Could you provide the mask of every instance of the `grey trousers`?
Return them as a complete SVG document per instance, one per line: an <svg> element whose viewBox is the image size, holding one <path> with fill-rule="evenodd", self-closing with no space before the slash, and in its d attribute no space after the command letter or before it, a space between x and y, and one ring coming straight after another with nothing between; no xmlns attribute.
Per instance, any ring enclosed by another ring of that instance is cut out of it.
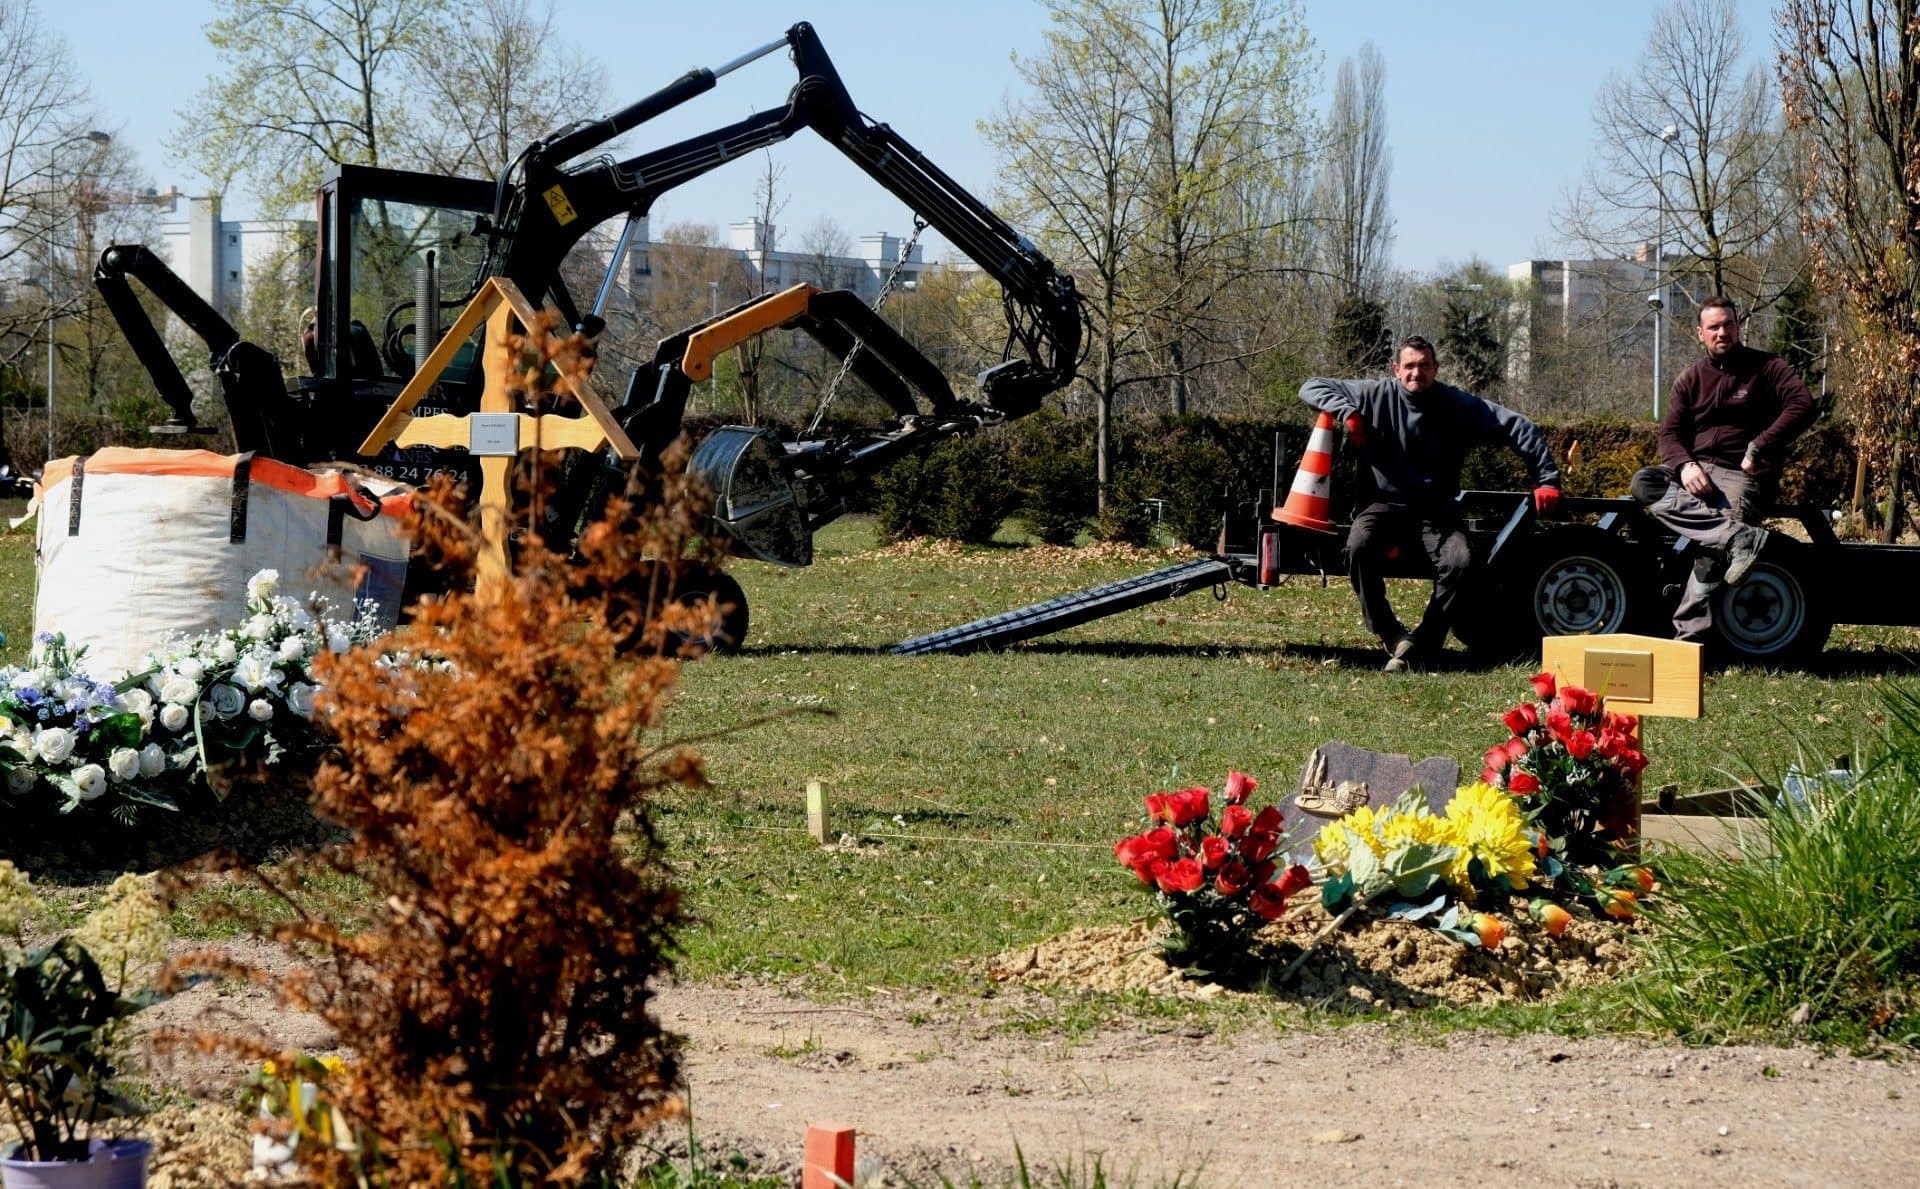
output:
<svg viewBox="0 0 1920 1189"><path fill-rule="evenodd" d="M1721 585L1725 567L1725 550L1740 525L1754 523L1765 498L1762 483L1742 470L1711 462L1700 462L1716 489L1702 499L1685 489L1675 468L1649 467L1635 476L1632 488L1655 520L1707 549L1707 555L1695 560L1673 618L1676 638L1698 642L1710 634L1712 623L1711 601Z"/></svg>

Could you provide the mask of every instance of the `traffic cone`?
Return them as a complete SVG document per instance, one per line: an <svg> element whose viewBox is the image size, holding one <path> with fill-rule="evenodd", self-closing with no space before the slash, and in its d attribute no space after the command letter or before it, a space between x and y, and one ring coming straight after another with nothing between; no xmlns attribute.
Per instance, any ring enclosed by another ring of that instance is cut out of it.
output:
<svg viewBox="0 0 1920 1189"><path fill-rule="evenodd" d="M1333 416L1323 410L1318 416L1284 506L1274 509L1275 520L1301 528L1326 533L1334 533L1334 527L1327 517L1329 507L1333 441Z"/></svg>

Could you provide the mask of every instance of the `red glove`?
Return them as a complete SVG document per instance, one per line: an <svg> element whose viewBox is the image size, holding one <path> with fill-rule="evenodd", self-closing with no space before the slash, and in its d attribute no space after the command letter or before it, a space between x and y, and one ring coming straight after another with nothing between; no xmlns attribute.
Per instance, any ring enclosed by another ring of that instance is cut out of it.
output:
<svg viewBox="0 0 1920 1189"><path fill-rule="evenodd" d="M1551 486L1540 486L1533 489L1532 496L1535 511L1539 516L1552 516L1557 510L1562 493L1559 488Z"/></svg>
<svg viewBox="0 0 1920 1189"><path fill-rule="evenodd" d="M1345 418L1345 425L1348 442L1356 448L1364 448L1366 436L1365 422L1355 413Z"/></svg>

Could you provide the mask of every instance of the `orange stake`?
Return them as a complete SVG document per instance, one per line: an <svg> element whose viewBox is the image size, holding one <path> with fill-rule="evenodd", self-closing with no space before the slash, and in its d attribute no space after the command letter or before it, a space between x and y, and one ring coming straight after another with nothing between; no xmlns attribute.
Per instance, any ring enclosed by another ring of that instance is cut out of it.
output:
<svg viewBox="0 0 1920 1189"><path fill-rule="evenodd" d="M801 1189L851 1189L854 1173L854 1128L831 1122L811 1124L806 1131Z"/></svg>

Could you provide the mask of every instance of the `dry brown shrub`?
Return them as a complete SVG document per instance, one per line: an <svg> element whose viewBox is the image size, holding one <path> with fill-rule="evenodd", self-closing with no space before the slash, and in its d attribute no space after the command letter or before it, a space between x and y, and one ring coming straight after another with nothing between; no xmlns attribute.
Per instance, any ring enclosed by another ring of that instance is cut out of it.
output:
<svg viewBox="0 0 1920 1189"><path fill-rule="evenodd" d="M308 1173L328 1184L572 1183L603 1173L623 1142L677 1106L675 1048L649 1011L654 980L665 971L681 908L646 811L648 794L668 783L700 783L699 758L681 747L658 747L647 738L678 672L668 633L704 628L709 614L660 601L676 562L691 551L701 505L676 478L658 479L646 508L620 501L582 535L572 560L550 552L522 531L512 580L492 598L457 590L421 604L385 645L326 658L322 710L338 738L338 755L315 778L314 811L352 831L352 842L261 879L294 911L293 921L255 927L305 959L278 987L289 1006L319 1014L357 1054L325 1091L359 1130L364 1149L357 1156L301 1145ZM423 499L417 541L424 554L459 569L471 564L476 541L444 484ZM364 928L309 910L292 890L315 865L351 875L367 888ZM215 956L197 967L267 981ZM203 1040L246 1053L245 1042Z"/></svg>

